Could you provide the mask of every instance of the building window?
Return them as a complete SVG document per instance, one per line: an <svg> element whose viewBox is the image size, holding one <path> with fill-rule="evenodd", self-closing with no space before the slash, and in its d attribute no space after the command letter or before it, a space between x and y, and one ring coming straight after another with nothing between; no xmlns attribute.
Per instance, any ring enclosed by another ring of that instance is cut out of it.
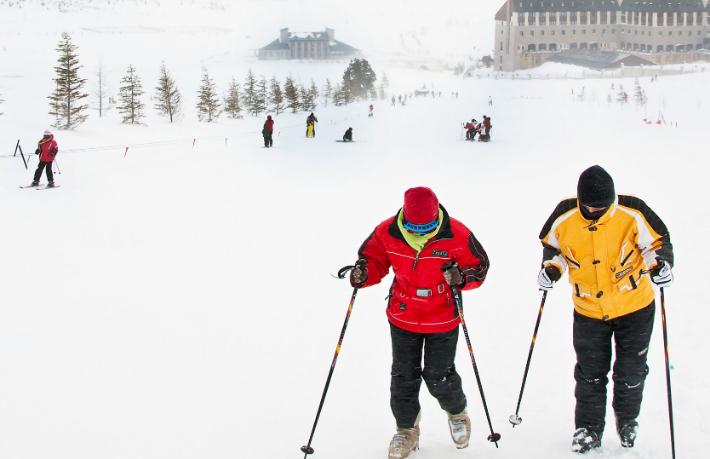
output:
<svg viewBox="0 0 710 459"><path fill-rule="evenodd" d="M570 43L569 48L572 49L577 49L578 47L577 43Z"/></svg>
<svg viewBox="0 0 710 459"><path fill-rule="evenodd" d="M535 20L534 13L526 13L528 18L528 25L533 26L531 25L535 25Z"/></svg>
<svg viewBox="0 0 710 459"><path fill-rule="evenodd" d="M582 32L583 35L586 35L587 34L587 30L585 29L583 29Z"/></svg>
<svg viewBox="0 0 710 459"><path fill-rule="evenodd" d="M568 21L568 13L566 12L564 12L560 14L559 21L560 25L564 26L567 25Z"/></svg>
<svg viewBox="0 0 710 459"><path fill-rule="evenodd" d="M538 47L538 51L546 51L547 49L547 45L545 44L539 44Z"/></svg>
<svg viewBox="0 0 710 459"><path fill-rule="evenodd" d="M522 13L518 13L518 26L524 26L525 22L525 15Z"/></svg>
<svg viewBox="0 0 710 459"><path fill-rule="evenodd" d="M553 26L557 24L557 14L559 13L550 13L549 20L549 24Z"/></svg>
<svg viewBox="0 0 710 459"><path fill-rule="evenodd" d="M588 13L586 12L581 12L580 15L580 24L583 25L587 25L588 23Z"/></svg>
<svg viewBox="0 0 710 459"><path fill-rule="evenodd" d="M528 47L528 51L530 52L534 52L536 47L536 45L534 44L529 44Z"/></svg>
<svg viewBox="0 0 710 459"><path fill-rule="evenodd" d="M675 13L666 13L668 14L667 19L667 25L670 26L675 26L676 24L676 17Z"/></svg>
<svg viewBox="0 0 710 459"><path fill-rule="evenodd" d="M612 24L612 25L617 23L617 13L612 11L612 12L608 13L610 14L610 24Z"/></svg>
<svg viewBox="0 0 710 459"><path fill-rule="evenodd" d="M503 51L503 43L501 40L500 45L500 51Z"/></svg>
<svg viewBox="0 0 710 459"><path fill-rule="evenodd" d="M694 13L689 13L687 17L687 25L690 26L694 26L695 24L695 13L693 12Z"/></svg>
<svg viewBox="0 0 710 459"><path fill-rule="evenodd" d="M657 17L657 24L662 27L665 26L665 14L663 13L656 13Z"/></svg>
<svg viewBox="0 0 710 459"><path fill-rule="evenodd" d="M551 34L553 37L556 33L556 31L554 30L553 31L552 29Z"/></svg>
<svg viewBox="0 0 710 459"><path fill-rule="evenodd" d="M539 25L544 26L547 24L547 20L546 13L539 13Z"/></svg>
<svg viewBox="0 0 710 459"><path fill-rule="evenodd" d="M541 32L541 36L544 36L545 35L545 31L543 29Z"/></svg>
<svg viewBox="0 0 710 459"><path fill-rule="evenodd" d="M556 43L552 43L550 44L549 45L549 50L552 51L557 51L557 45Z"/></svg>
<svg viewBox="0 0 710 459"><path fill-rule="evenodd" d="M594 12L590 12L590 24L594 25L597 24L598 20L598 13L593 11Z"/></svg>
<svg viewBox="0 0 710 459"><path fill-rule="evenodd" d="M608 24L608 17L610 13L608 12L603 11L602 13L601 11L601 24L604 25Z"/></svg>
<svg viewBox="0 0 710 459"><path fill-rule="evenodd" d="M570 25L577 25L577 13L575 12L571 12L570 15L570 22L569 20Z"/></svg>
<svg viewBox="0 0 710 459"><path fill-rule="evenodd" d="M520 31L520 35L521 37L524 36L524 32L522 31Z"/></svg>
<svg viewBox="0 0 710 459"><path fill-rule="evenodd" d="M643 13L641 13L641 25L644 25L644 27L647 23L647 13L645 12Z"/></svg>
<svg viewBox="0 0 710 459"><path fill-rule="evenodd" d="M562 29L564 30L561 30L561 34L564 35L566 35L566 30Z"/></svg>

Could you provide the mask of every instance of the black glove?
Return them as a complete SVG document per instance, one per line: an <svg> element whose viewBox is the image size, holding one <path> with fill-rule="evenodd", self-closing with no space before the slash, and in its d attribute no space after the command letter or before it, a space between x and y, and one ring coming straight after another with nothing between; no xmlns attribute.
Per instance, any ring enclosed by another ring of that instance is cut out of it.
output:
<svg viewBox="0 0 710 459"><path fill-rule="evenodd" d="M561 273L557 267L551 265L541 269L541 270L538 276L538 282L540 289L548 291L552 289L554 285L561 277Z"/></svg>
<svg viewBox="0 0 710 459"><path fill-rule="evenodd" d="M362 287L366 282L368 277L368 273L367 269L364 264L358 264L350 271L350 282L352 287Z"/></svg>
<svg viewBox="0 0 710 459"><path fill-rule="evenodd" d="M39 155L40 153L40 148L37 148L35 151L35 155Z"/></svg>
<svg viewBox="0 0 710 459"><path fill-rule="evenodd" d="M456 287L461 286L465 281L462 273L458 265L454 264L450 264L443 269L443 276L446 282L449 286Z"/></svg>

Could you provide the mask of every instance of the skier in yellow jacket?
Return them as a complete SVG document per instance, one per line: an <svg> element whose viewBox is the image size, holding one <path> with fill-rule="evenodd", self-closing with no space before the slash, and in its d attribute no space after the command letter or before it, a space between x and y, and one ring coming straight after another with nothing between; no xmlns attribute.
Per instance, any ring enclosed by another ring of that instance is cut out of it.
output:
<svg viewBox="0 0 710 459"><path fill-rule="evenodd" d="M577 359L575 370L576 390L575 431L571 450L583 454L600 446L605 423L607 373L611 370L612 336L617 347L613 371L614 389L613 405L618 433L623 447L633 447L638 427L636 419L639 414L645 377L648 372L646 362L655 309L655 294L652 283L663 287L672 284L673 251L669 233L664 223L641 199L616 194L612 177L601 166L593 166L583 172L578 180L578 197L561 201L545 224L540 234L543 250L542 268L538 277L540 288L549 291L567 270L573 290L574 316L573 341Z"/></svg>

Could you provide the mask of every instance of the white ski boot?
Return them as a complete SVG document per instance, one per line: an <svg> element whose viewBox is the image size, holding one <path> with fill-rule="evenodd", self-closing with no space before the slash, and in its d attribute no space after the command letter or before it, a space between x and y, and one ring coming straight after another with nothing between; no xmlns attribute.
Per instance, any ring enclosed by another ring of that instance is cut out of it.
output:
<svg viewBox="0 0 710 459"><path fill-rule="evenodd" d="M465 409L463 412L455 415L448 413L448 423L452 439L457 449L462 449L468 447L471 433L471 423L466 411Z"/></svg>
<svg viewBox="0 0 710 459"><path fill-rule="evenodd" d="M388 459L404 459L409 457L412 452L419 449L419 437L420 431L418 426L411 428L398 428L389 445Z"/></svg>

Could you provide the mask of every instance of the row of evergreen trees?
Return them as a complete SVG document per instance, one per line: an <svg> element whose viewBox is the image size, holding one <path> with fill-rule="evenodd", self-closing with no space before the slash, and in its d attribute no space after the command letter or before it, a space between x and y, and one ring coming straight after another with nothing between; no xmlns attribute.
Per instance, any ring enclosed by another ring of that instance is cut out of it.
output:
<svg viewBox="0 0 710 459"><path fill-rule="evenodd" d="M353 59L344 73L341 83L334 85L328 79L320 90L312 79L309 86L299 85L289 76L282 85L274 76L269 81L264 77L257 79L251 69L241 85L235 78L231 80L223 96L219 96L216 85L205 68L203 72L196 105L199 120L209 122L216 120L223 112L232 118L242 118L244 113L255 116L268 112L278 115L284 112L315 111L320 96L326 106L330 103L340 107L356 100L386 98L385 90L389 84L385 75L378 89L375 88L376 74L365 59ZM50 97L50 113L55 119L54 126L61 129L72 129L86 121L88 106L83 100L89 96L85 91L86 80L79 76L80 65L77 53L77 46L73 44L69 35L64 33L57 48L59 55L58 63L55 67L55 89ZM133 66L129 66L121 81L116 106L125 124L138 124L145 116L144 91L142 81ZM164 64L161 67L153 98L155 110L169 119L171 123L183 114L183 99L174 79ZM102 115L107 92L102 69L99 68L96 94L99 101L99 115Z"/></svg>

